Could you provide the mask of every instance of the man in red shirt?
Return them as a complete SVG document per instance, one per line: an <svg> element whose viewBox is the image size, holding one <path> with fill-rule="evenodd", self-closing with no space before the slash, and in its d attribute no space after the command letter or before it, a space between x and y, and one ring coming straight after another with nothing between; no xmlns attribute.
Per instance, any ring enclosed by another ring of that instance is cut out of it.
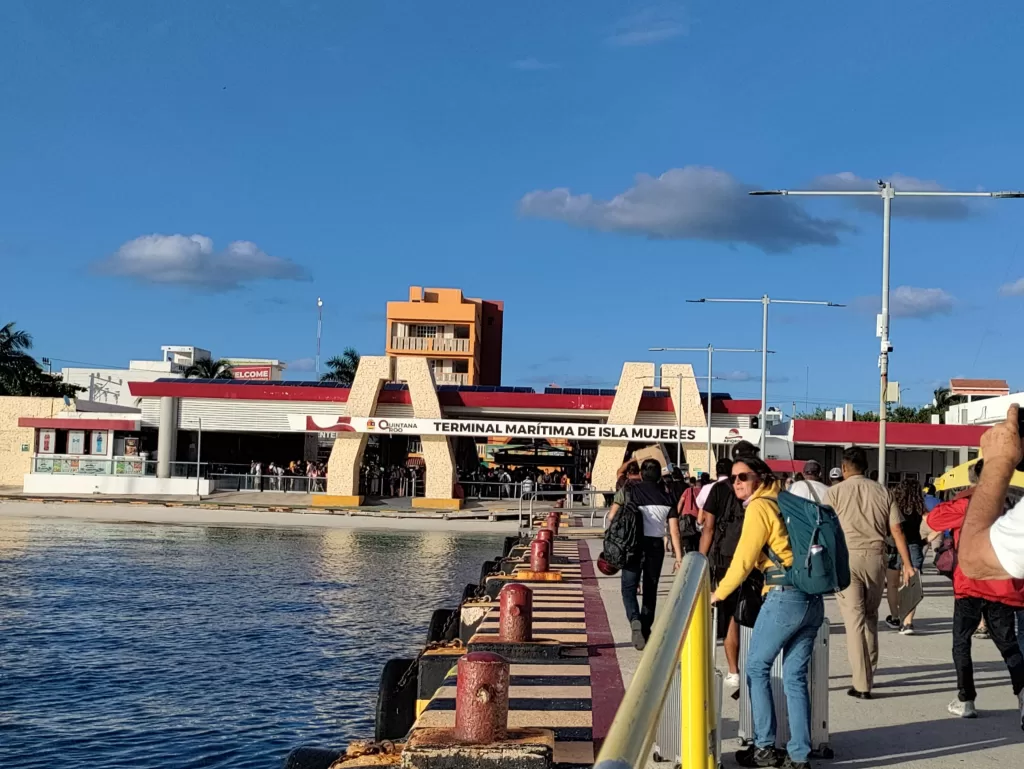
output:
<svg viewBox="0 0 1024 769"><path fill-rule="evenodd" d="M1010 673L1012 685L1021 709L1021 724L1024 729L1024 657L1018 644L1015 628L1015 613L1024 607L1024 580L1016 579L990 580L978 580L966 577L958 563L954 572L953 660L958 682L958 698L948 705L949 713L964 718L977 718L975 704L976 694L971 653L972 635L984 617L992 639L1002 655ZM959 548L962 527L975 486L972 486L954 499L937 505L927 516L927 526L936 531L953 530L955 547ZM983 460L970 469L972 483L976 485L983 469Z"/></svg>

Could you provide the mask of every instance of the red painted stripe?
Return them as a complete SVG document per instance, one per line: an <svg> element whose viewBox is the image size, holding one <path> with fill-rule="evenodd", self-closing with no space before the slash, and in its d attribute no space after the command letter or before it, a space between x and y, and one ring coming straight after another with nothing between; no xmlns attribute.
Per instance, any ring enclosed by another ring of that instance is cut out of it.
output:
<svg viewBox="0 0 1024 769"><path fill-rule="evenodd" d="M140 429L138 420L94 419L60 418L46 418L20 417L18 421L18 427L47 428L78 430L109 430L136 431Z"/></svg>
<svg viewBox="0 0 1024 769"><path fill-rule="evenodd" d="M349 389L272 384L213 384L184 380L171 382L129 382L130 392L134 397L185 397L207 399L326 402L347 402ZM586 411L590 410L609 411L615 397L607 396L524 393L467 392L444 391L437 394L442 406L477 408L549 409ZM759 413L759 402L750 400L719 400L713 402L712 409L714 413L753 415ZM671 398L643 397L638 408L642 411L671 412L673 408ZM411 403L410 392L402 390L383 390L378 400L382 403Z"/></svg>
<svg viewBox="0 0 1024 769"><path fill-rule="evenodd" d="M589 646L592 694L592 724L595 754L599 751L613 721L624 695L624 686L615 650L615 643L601 596L593 561L586 541L580 541L578 545L587 633Z"/></svg>
<svg viewBox="0 0 1024 769"><path fill-rule="evenodd" d="M951 447L969 446L976 447L980 445L980 437L988 428L984 426L964 425L945 425L889 422L887 426L887 443L891 445ZM813 420L797 420L794 425L793 438L795 443L804 444L856 444L866 446L878 445L879 426L877 422L844 422Z"/></svg>

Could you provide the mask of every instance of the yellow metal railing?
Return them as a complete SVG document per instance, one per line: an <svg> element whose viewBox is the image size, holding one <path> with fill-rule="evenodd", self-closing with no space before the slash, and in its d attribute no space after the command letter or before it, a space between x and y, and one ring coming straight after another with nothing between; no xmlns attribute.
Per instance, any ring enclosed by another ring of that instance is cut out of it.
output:
<svg viewBox="0 0 1024 769"><path fill-rule="evenodd" d="M716 769L715 747L718 715L715 702L709 571L707 559L699 554L687 554L666 599L660 602L651 636L632 681L624 696L596 762L595 769L619 769L645 767L649 760L662 712L677 666L681 674L681 769Z"/></svg>

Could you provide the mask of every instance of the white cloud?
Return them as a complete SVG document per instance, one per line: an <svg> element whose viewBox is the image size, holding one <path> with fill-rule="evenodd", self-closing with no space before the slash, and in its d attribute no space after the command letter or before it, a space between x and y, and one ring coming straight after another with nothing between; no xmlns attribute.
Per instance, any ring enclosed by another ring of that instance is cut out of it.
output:
<svg viewBox="0 0 1024 769"><path fill-rule="evenodd" d="M606 40L609 45L619 47L651 45L685 35L689 32L689 25L683 9L674 5L647 8L637 13L619 20Z"/></svg>
<svg viewBox="0 0 1024 769"><path fill-rule="evenodd" d="M305 358L301 358L288 362L287 367L287 371L300 372L313 372L315 369L315 359L307 357Z"/></svg>
<svg viewBox="0 0 1024 769"><path fill-rule="evenodd" d="M1003 285L1000 289L1000 293L1004 296L1024 296L1024 278L1021 278L1013 282Z"/></svg>
<svg viewBox="0 0 1024 769"><path fill-rule="evenodd" d="M543 61L533 57L529 57L511 62L509 66L513 69L521 71L539 71L556 69L560 66L556 63Z"/></svg>
<svg viewBox="0 0 1024 769"><path fill-rule="evenodd" d="M687 166L670 170L658 177L638 173L633 186L609 200L595 199L591 194L574 194L567 188L532 191L521 199L519 207L521 215L565 222L582 228L645 236L656 239L688 239L751 244L769 252L786 252L803 245L836 245L839 234L853 229L842 221L812 217L791 197L749 197L748 192L757 187L739 181L728 173L711 167Z"/></svg>
<svg viewBox="0 0 1024 769"><path fill-rule="evenodd" d="M236 241L229 243L223 251L215 251L212 239L202 235L173 235L153 234L139 237L125 243L114 254L95 265L96 270L102 273L127 277L146 283L192 287L212 291L224 291L237 288L246 283L261 280L308 280L310 276L305 268L290 260L267 254L251 241Z"/></svg>
<svg viewBox="0 0 1024 769"><path fill-rule="evenodd" d="M735 382L761 382L761 373L741 370L734 370L723 373L714 373L714 378L719 380ZM788 377L784 376L777 377L769 375L767 381L770 383L783 383L788 381ZM698 383L701 377L697 377Z"/></svg>
<svg viewBox="0 0 1024 769"><path fill-rule="evenodd" d="M899 197L899 191L945 191L944 187L934 180L924 180L894 172L888 179L896 189L897 195L892 204L892 216L939 220L963 220L974 214L976 210L965 198L943 197ZM878 191L877 180L860 177L850 172L842 172L818 177L812 181L812 188L832 190L863 190ZM851 205L861 210L881 215L882 210L881 197L856 196L843 199Z"/></svg>
<svg viewBox="0 0 1024 769"><path fill-rule="evenodd" d="M924 288L908 286L900 286L890 291L890 315L895 318L916 318L921 319L939 315L946 315L952 313L956 304L956 298L942 288ZM864 311L875 313L880 312L880 296L867 296L854 299L854 306Z"/></svg>

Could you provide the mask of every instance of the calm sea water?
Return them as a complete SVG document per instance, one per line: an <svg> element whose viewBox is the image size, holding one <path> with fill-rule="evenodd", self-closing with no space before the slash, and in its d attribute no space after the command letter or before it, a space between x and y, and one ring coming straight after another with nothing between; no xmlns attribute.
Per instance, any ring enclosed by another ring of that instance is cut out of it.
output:
<svg viewBox="0 0 1024 769"><path fill-rule="evenodd" d="M279 767L288 750L301 743L341 746L351 738L372 738L377 680L383 663L393 656L413 656L421 649L432 609L456 605L465 583L476 581L482 562L500 553L501 537L347 531L105 524L86 522L0 520L0 766L111 769L122 767Z"/></svg>

